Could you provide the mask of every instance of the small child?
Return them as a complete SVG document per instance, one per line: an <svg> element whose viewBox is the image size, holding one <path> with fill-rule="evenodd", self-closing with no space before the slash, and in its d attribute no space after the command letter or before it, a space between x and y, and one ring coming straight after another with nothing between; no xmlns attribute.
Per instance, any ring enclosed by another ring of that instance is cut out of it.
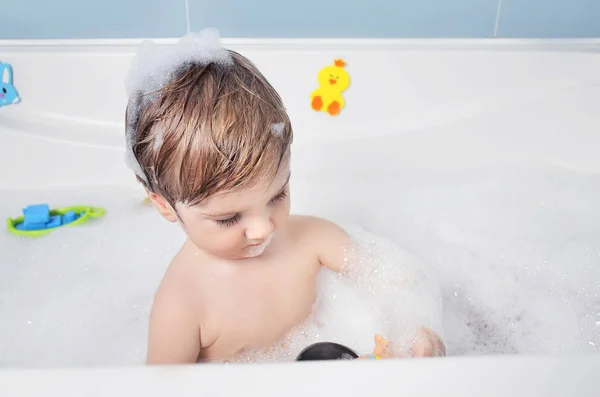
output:
<svg viewBox="0 0 600 397"><path fill-rule="evenodd" d="M292 127L280 96L253 64L236 52L223 49L226 61L183 62L150 101L142 99L149 93L131 94L127 112L127 133L130 164L158 212L170 222L178 222L188 237L170 265L156 293L150 318L147 364L188 363L229 360L245 350L265 347L277 342L291 329L310 316L316 297L317 277L322 266L341 273L344 262L344 249L350 242L348 234L334 223L315 217L290 215L290 148L293 136ZM444 349L439 338L424 328L414 355L442 355Z"/></svg>

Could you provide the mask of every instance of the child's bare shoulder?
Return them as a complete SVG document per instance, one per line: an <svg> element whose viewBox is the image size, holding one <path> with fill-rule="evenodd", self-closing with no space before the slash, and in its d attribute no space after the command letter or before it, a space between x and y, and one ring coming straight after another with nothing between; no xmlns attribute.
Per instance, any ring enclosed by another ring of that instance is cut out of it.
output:
<svg viewBox="0 0 600 397"><path fill-rule="evenodd" d="M193 295L197 295L198 287L196 281L198 279L197 274L199 271L198 266L194 266L188 251L184 248L175 256L168 267L156 292L155 299L176 300L179 304L185 301L194 302L198 300Z"/></svg>
<svg viewBox="0 0 600 397"><path fill-rule="evenodd" d="M148 363L191 363L196 361L200 348L200 329L201 319L197 296L197 291L194 284L193 269L185 255L180 252L173 260L169 266L160 284L154 297L150 318L148 357Z"/></svg>
<svg viewBox="0 0 600 397"><path fill-rule="evenodd" d="M335 223L327 219L315 216L303 215L290 216L290 227L293 232L299 235L313 239L319 239L330 236L345 236L346 232L339 226Z"/></svg>
<svg viewBox="0 0 600 397"><path fill-rule="evenodd" d="M314 250L322 265L337 271L341 271L344 251L351 239L344 229L332 221L322 218L314 216L294 216L290 218L290 227L298 240L303 242Z"/></svg>

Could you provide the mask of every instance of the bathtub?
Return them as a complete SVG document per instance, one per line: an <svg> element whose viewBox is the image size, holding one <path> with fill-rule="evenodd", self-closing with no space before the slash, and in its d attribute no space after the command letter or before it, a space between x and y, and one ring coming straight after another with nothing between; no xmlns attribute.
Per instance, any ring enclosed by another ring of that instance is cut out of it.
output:
<svg viewBox="0 0 600 397"><path fill-rule="evenodd" d="M382 167L412 168L424 170L457 169L526 163L541 163L581 172L600 172L600 111L600 41L594 40L312 40L238 40L225 40L225 44L253 60L281 94L289 110L295 131L293 160L294 178L306 181L319 178L326 166L330 174L350 175L360 182L375 178ZM507 395L596 395L600 384L600 355L513 356L509 355L369 363L329 363L159 367L30 368L0 368L0 394L7 397L58 394L63 396L198 395L251 395L264 396L322 394L378 394L409 395L418 390L420 395L494 396ZM1 190L48 190L77 187L112 186L140 189L124 163L123 119L126 102L124 82L138 40L71 40L63 41L0 41L0 60L13 65L14 82L23 102L0 109ZM337 58L345 59L352 81L345 94L346 106L337 118L310 109L309 93L316 87L316 73Z"/></svg>

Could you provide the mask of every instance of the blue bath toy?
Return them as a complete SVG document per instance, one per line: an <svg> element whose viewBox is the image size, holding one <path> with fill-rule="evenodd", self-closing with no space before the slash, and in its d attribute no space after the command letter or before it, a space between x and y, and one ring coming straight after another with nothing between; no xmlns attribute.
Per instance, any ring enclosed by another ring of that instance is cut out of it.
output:
<svg viewBox="0 0 600 397"><path fill-rule="evenodd" d="M16 89L13 84L13 79L12 68L9 63L4 63L0 62L0 106L2 106L19 103L20 99Z"/></svg>
<svg viewBox="0 0 600 397"><path fill-rule="evenodd" d="M68 225L77 225L82 223L89 219L104 216L105 210L101 208L84 206L77 206L51 210L47 204L38 204L34 205L30 205L23 209L23 216L15 219L7 218L8 231L16 235L25 236L39 236L44 235L57 228Z"/></svg>

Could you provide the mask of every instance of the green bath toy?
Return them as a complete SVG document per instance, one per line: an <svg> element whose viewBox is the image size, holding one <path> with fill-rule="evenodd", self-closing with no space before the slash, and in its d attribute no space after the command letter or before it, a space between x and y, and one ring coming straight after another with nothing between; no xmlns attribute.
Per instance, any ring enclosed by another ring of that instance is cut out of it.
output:
<svg viewBox="0 0 600 397"><path fill-rule="evenodd" d="M13 234L21 236L35 237L45 235L58 228L64 226L73 226L82 224L91 218L96 218L101 217L105 214L105 210L97 207L83 206L74 206L51 210L47 204L38 204L29 206L23 210L23 216L16 218L7 218L8 231Z"/></svg>

